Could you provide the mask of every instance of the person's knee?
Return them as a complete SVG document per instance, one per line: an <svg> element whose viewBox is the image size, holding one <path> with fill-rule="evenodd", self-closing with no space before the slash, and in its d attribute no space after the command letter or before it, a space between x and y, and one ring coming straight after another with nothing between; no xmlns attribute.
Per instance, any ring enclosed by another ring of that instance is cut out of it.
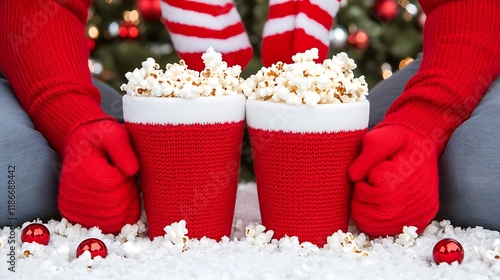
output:
<svg viewBox="0 0 500 280"><path fill-rule="evenodd" d="M491 122L486 122L482 117L470 119L455 131L450 140L440 161L440 195L441 205L438 218L451 220L456 226L481 226L491 229L500 230L500 202L500 189L499 185L500 177L498 170L500 163L500 155L497 148L500 144L496 130L487 129Z"/></svg>
<svg viewBox="0 0 500 280"><path fill-rule="evenodd" d="M9 187L2 188L0 195L0 225L6 225L9 218L14 218L20 223L36 219L46 220L58 217L57 203L58 181L59 181L58 174L60 163L59 157L40 134L34 130L23 126L4 126L0 128L0 166L4 171L6 176L10 175ZM14 204L14 211L8 211L12 209L13 202ZM11 206L8 210L9 201Z"/></svg>

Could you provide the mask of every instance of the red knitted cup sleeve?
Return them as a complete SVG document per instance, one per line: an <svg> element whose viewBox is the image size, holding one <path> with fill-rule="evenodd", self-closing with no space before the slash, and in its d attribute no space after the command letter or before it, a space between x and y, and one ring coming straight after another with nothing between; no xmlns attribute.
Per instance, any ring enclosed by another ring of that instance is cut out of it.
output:
<svg viewBox="0 0 500 280"><path fill-rule="evenodd" d="M125 123L131 135L133 144L138 156L140 168L139 172L141 189L143 194L150 238L165 235L164 227L180 220L186 220L189 238L200 238L204 236L218 240L224 236L229 236L231 232L238 180L242 138L244 127L244 121L235 122L208 124L190 124L186 125Z"/></svg>
<svg viewBox="0 0 500 280"><path fill-rule="evenodd" d="M249 127L262 222L269 229L274 230L276 239L285 236L298 236L301 241L309 241L321 246L326 242L327 237L339 229L346 232L349 220L349 208L352 189L352 185L347 175L347 169L359 152L361 139L367 129L325 133L297 133L278 131L270 131Z"/></svg>

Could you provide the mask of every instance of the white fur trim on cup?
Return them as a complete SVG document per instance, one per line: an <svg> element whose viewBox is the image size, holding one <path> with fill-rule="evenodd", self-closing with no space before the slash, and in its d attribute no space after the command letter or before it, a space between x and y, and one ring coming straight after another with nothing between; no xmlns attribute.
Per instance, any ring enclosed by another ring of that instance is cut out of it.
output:
<svg viewBox="0 0 500 280"><path fill-rule="evenodd" d="M369 103L367 100L359 102L336 104L319 104L315 106L299 105L293 105L257 100L247 100L246 107L246 121L249 127L272 131L281 131L298 133L307 132L328 132L351 131L368 128L369 112Z"/></svg>
<svg viewBox="0 0 500 280"><path fill-rule="evenodd" d="M139 97L127 95L123 95L123 108L124 120L131 123L156 124L209 124L231 122L238 122L244 120L245 114L245 101L246 99L244 95L239 94L233 96L201 97L192 99L180 98L169 98Z"/></svg>

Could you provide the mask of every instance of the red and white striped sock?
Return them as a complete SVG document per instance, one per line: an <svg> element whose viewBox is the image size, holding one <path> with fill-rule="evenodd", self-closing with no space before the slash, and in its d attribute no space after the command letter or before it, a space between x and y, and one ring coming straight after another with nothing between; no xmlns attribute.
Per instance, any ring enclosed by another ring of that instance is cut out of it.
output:
<svg viewBox="0 0 500 280"><path fill-rule="evenodd" d="M267 67L279 61L289 63L293 62L291 58L294 53L293 46L293 33L295 29L295 21L298 8L298 0L269 0L269 11L266 23L265 23L262 36L261 56L263 65Z"/></svg>
<svg viewBox="0 0 500 280"><path fill-rule="evenodd" d="M299 52L303 52L314 47L319 49L319 57L318 62L322 62L327 57L329 48L329 32L332 26L334 16L335 16L339 8L339 1L335 0L298 0L298 11L295 28L293 46L295 53Z"/></svg>
<svg viewBox="0 0 500 280"><path fill-rule="evenodd" d="M328 54L329 44L329 31L332 25L333 19L339 8L339 1L335 0L270 0L269 13L263 32L262 52L262 61L265 66L269 66L278 61L290 63L292 55L309 49L315 47L319 49L319 62L324 60Z"/></svg>
<svg viewBox="0 0 500 280"><path fill-rule="evenodd" d="M161 5L162 16L169 31L174 47L181 58L185 60L190 69L201 71L204 67L201 56L209 47L213 47L215 51L222 53L224 61L230 66L239 65L244 68L253 56L253 50L237 10L231 0L162 0Z"/></svg>

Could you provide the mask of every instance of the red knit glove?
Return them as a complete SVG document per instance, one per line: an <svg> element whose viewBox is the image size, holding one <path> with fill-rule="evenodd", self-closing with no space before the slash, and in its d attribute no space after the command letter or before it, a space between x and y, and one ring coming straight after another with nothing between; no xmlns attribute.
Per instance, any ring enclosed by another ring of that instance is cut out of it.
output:
<svg viewBox="0 0 500 280"><path fill-rule="evenodd" d="M432 141L402 126L392 125L386 125L380 127L376 127L365 135L362 141L362 151L358 158L354 161L349 170L349 176L355 184L351 207L351 215L359 229L372 236L393 235L401 232L403 226L416 226L419 231L423 230L434 217L437 212L439 203L438 190L438 156L436 144Z"/></svg>
<svg viewBox="0 0 500 280"><path fill-rule="evenodd" d="M468 1L440 0L419 0L420 4L427 17L423 33L423 58L419 70L406 85L405 90L390 107L382 123L366 134L362 144L362 152L349 169L349 174L355 185L351 208L353 218L360 229L371 235L385 235L400 233L403 226L417 226L421 231L431 220L438 209L438 171L437 162L453 132L470 116L488 88L500 73L500 14L500 0Z"/></svg>
<svg viewBox="0 0 500 280"><path fill-rule="evenodd" d="M138 190L133 176L138 170L138 162L130 143L127 131L123 126L114 121L104 120L82 125L73 132L63 153L63 164L61 173L59 195L59 209L62 215L71 222L80 224L89 228L97 225L104 233L118 233L124 225L134 223L139 219L141 208Z"/></svg>

